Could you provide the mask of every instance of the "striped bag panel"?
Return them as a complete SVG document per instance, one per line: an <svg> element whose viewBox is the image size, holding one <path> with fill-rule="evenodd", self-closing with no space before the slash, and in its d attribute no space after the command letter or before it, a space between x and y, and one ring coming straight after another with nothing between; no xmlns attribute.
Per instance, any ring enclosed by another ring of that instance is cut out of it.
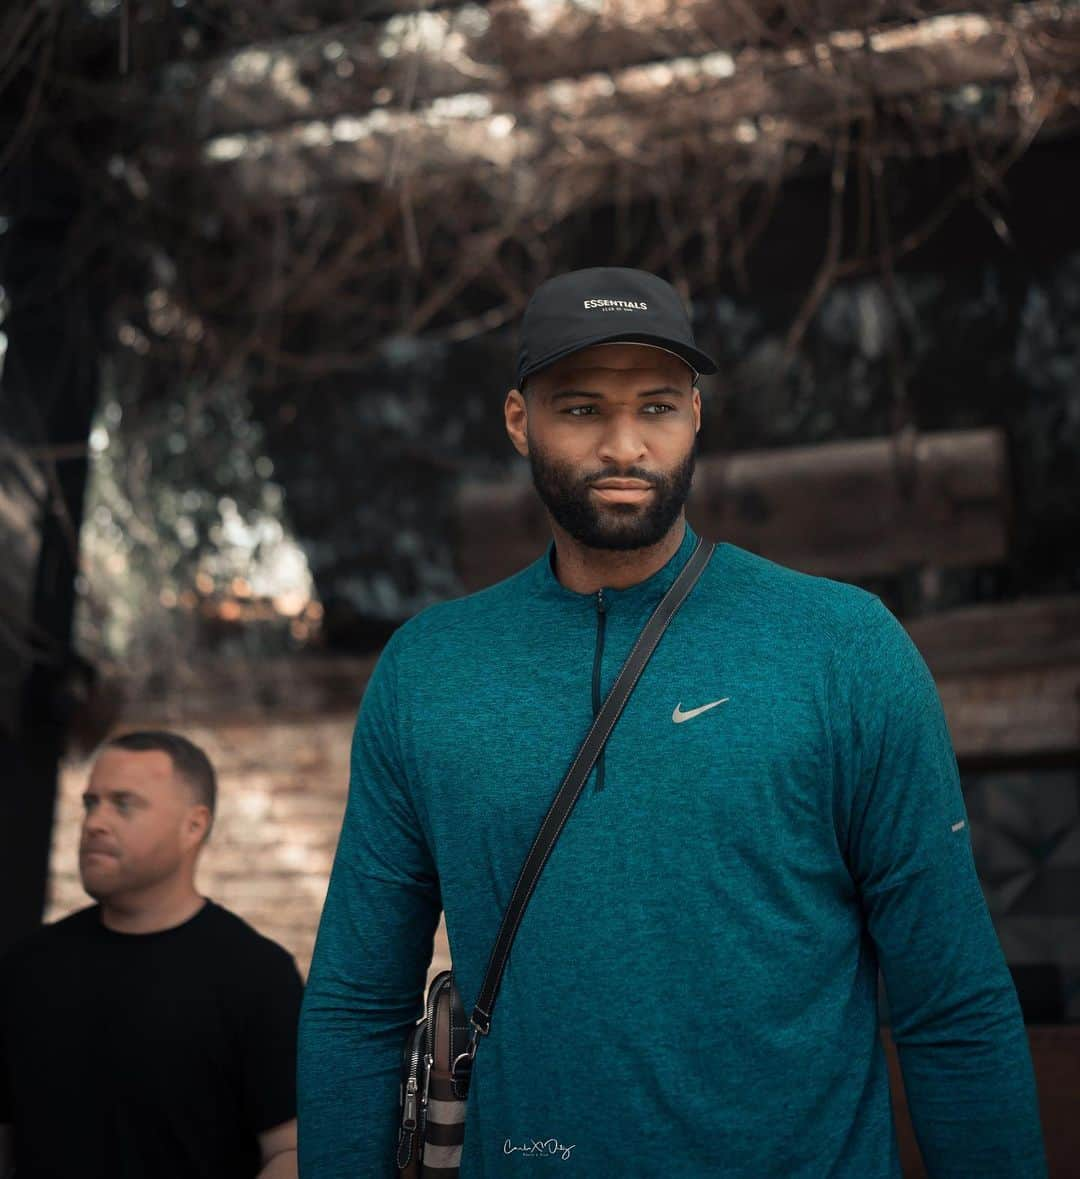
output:
<svg viewBox="0 0 1080 1179"><path fill-rule="evenodd" d="M466 1100L456 1096L449 1070L440 1069L437 1063L431 1071L425 1120L421 1172L421 1179L457 1179L464 1140Z"/></svg>
<svg viewBox="0 0 1080 1179"><path fill-rule="evenodd" d="M397 1161L399 1179L457 1179L464 1140L466 1106L471 1062L466 1062L457 1082L452 1079L451 1066L455 1058L468 1048L471 1028L451 971L439 973L429 986L424 1018L417 1025L406 1044L404 1054L403 1087L411 1071L419 1094L424 1091L424 1072L422 1064L417 1072L413 1070L417 1061L422 1061L427 1038L431 1035L433 1061L426 1087L426 1103L419 1099L416 1108L418 1127L408 1130L403 1121L399 1131Z"/></svg>

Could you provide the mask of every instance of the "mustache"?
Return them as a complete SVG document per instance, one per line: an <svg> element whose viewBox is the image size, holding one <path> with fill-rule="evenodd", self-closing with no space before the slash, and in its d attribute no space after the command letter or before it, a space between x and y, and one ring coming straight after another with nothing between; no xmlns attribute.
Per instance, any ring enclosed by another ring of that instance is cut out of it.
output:
<svg viewBox="0 0 1080 1179"><path fill-rule="evenodd" d="M114 855L118 854L118 850L115 846L99 841L85 841L80 844L79 850L80 854L96 852L100 852Z"/></svg>
<svg viewBox="0 0 1080 1179"><path fill-rule="evenodd" d="M654 487L661 485L664 481L663 477L638 467L631 467L624 470L610 467L600 471L584 476L583 483L590 485L603 480L612 479L634 479L645 482Z"/></svg>

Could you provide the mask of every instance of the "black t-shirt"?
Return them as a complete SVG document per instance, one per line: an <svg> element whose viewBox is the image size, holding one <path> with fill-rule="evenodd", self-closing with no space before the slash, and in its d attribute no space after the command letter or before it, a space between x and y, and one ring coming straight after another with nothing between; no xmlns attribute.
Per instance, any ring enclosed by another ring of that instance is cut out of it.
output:
<svg viewBox="0 0 1080 1179"><path fill-rule="evenodd" d="M122 934L104 928L96 905L40 930L0 960L0 1123L12 1123L17 1179L246 1179L259 1171L258 1134L295 1117L296 1030L303 984L291 955L230 912L210 901L193 917L174 929L148 934Z"/></svg>

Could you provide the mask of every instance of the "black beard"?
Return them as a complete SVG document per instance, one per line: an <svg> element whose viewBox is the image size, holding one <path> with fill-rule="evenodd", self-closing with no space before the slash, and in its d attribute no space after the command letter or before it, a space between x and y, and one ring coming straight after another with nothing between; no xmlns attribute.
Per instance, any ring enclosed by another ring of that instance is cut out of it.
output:
<svg viewBox="0 0 1080 1179"><path fill-rule="evenodd" d="M633 467L623 471L610 467L581 477L570 467L549 458L530 442L529 457L534 485L541 499L557 523L582 545L594 549L627 551L645 548L659 543L672 528L689 494L695 465L696 443L676 469L660 474ZM594 482L615 478L640 479L655 489L650 503L644 509L631 503L599 505L589 493Z"/></svg>

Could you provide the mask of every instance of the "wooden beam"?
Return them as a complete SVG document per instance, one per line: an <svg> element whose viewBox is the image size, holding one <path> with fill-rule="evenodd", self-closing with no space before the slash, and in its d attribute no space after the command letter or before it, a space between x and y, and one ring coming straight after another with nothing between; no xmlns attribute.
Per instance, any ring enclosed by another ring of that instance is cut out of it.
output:
<svg viewBox="0 0 1080 1179"><path fill-rule="evenodd" d="M378 655L364 656L324 656L268 657L249 660L209 657L193 662L181 662L167 669L159 668L146 677L132 677L113 667L96 691L109 700L107 711L119 717L124 726L244 720L275 720L315 715L348 715L356 712Z"/></svg>
<svg viewBox="0 0 1080 1179"><path fill-rule="evenodd" d="M806 572L847 579L894 573L920 564L950 567L997 563L1006 556L1010 507L1005 438L999 430L985 430L879 439L709 457L699 460L687 516L701 534L729 541ZM464 484L459 494L457 566L462 582L469 590L493 583L539 555L549 539L546 517L530 483Z"/></svg>
<svg viewBox="0 0 1080 1179"><path fill-rule="evenodd" d="M989 673L980 670L967 675L952 674L936 680L958 759L981 764L1010 763L1047 759L1080 764L1080 661L1011 672Z"/></svg>
<svg viewBox="0 0 1080 1179"><path fill-rule="evenodd" d="M910 620L906 627L927 658L936 677L984 673L995 674L1038 669L1080 662L1080 595L1056 595L1013 602L977 605Z"/></svg>
<svg viewBox="0 0 1080 1179"><path fill-rule="evenodd" d="M1010 508L1006 447L1003 432L987 430L919 435L911 431L895 438L836 443L715 458L703 462L700 479L696 479L691 517L705 534L726 539L807 572L851 579L898 572L915 565L960 567L1000 562L1006 555Z"/></svg>
<svg viewBox="0 0 1080 1179"><path fill-rule="evenodd" d="M463 481L458 490L456 503L455 570L462 585L470 592L495 583L536 559L551 540L548 518L530 483L520 479L508 482Z"/></svg>
<svg viewBox="0 0 1080 1179"><path fill-rule="evenodd" d="M1065 595L1009 603L962 608L907 622L907 628L934 675L945 709L958 758L979 762L1072 757L1080 764L1080 595Z"/></svg>

